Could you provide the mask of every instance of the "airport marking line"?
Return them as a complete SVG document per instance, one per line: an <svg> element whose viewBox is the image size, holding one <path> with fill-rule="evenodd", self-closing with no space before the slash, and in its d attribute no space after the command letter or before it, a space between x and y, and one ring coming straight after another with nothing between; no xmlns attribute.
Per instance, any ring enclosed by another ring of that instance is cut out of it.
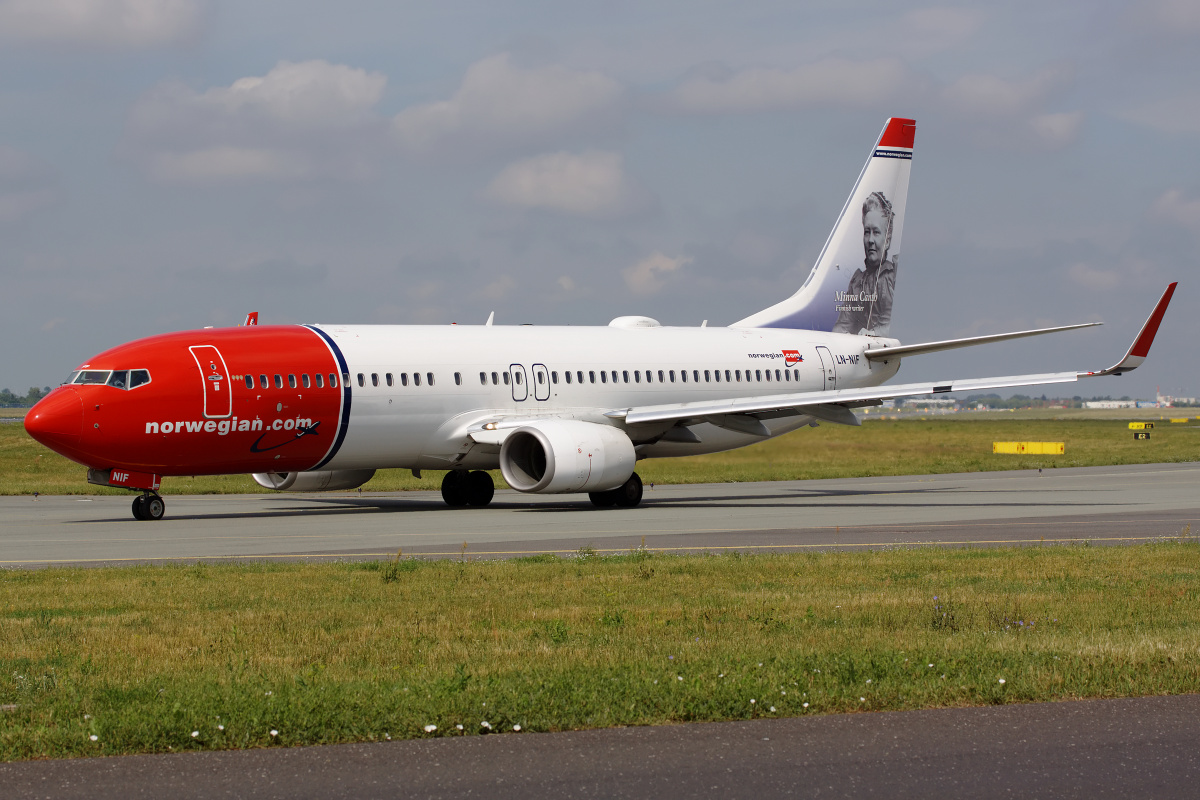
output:
<svg viewBox="0 0 1200 800"><path fill-rule="evenodd" d="M1076 537L996 540L868 542L742 545L723 545L628 548L588 548L595 553L627 554L639 550L650 552L701 552L719 550L777 550L792 549L948 546L1101 542L1144 542L1173 540L1178 536L1160 535L1137 537ZM89 559L41 559L0 561L0 565L156 562L218 560L223 561L262 559L321 559L355 557L395 557L395 552L349 552L337 553L254 554L240 555L198 556L129 557ZM580 549L545 549L502 551L461 550L412 553L411 557L448 556L464 556L538 555L549 553L577 553Z"/></svg>

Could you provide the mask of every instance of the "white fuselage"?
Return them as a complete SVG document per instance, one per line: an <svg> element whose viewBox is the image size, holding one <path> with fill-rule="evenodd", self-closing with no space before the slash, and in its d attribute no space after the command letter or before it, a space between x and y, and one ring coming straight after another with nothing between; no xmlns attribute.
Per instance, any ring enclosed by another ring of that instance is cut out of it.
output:
<svg viewBox="0 0 1200 800"><path fill-rule="evenodd" d="M782 329L638 327L440 326L318 325L337 344L346 359L353 397L346 440L325 469L497 467L499 448L468 437L468 428L487 420L548 417L589 421L622 427L638 447L638 458L683 456L721 451L761 441L763 437L700 422L689 427L700 442L663 440L670 425L630 426L604 415L613 409L874 386L894 376L900 363L870 363L862 355L868 345L895 344L890 340L845 334ZM813 422L812 416L793 415L762 420L773 437Z"/></svg>

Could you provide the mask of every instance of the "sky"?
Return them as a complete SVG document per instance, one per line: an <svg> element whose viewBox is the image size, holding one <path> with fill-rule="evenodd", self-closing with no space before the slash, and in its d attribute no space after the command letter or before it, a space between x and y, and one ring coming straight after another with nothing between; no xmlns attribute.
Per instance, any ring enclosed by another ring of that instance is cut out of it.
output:
<svg viewBox="0 0 1200 800"><path fill-rule="evenodd" d="M1089 321L1101 328L906 359L897 381L1102 369L1119 359L1169 281L1181 282L1149 361L1133 374L1044 390L1054 395L1200 395L1196 333L1200 218L1200 5L1191 0L923 4L890 2L442 2L265 0L0 0L0 386L56 385L89 356L122 342L167 331L238 324L253 309L264 323L483 323L603 325L620 315L646 314L668 325L727 325L793 294L809 272L886 118L915 117L917 132L891 335L909 343Z"/></svg>

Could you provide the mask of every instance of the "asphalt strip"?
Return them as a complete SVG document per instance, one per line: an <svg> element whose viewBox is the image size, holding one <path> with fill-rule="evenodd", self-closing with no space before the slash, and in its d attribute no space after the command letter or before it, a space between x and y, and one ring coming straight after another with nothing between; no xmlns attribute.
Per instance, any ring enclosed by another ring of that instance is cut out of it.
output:
<svg viewBox="0 0 1200 800"><path fill-rule="evenodd" d="M1172 798L1196 796L1200 775L1200 694L795 718L535 734L511 733L348 745L25 762L0 764L0 784L5 798L302 798L467 797L512 798L813 797L976 797L1107 797Z"/></svg>

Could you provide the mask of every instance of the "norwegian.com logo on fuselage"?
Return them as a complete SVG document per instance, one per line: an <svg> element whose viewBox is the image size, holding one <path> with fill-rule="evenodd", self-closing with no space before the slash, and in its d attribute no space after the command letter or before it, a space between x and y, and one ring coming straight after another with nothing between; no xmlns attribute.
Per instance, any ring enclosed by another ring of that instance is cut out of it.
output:
<svg viewBox="0 0 1200 800"><path fill-rule="evenodd" d="M799 363L803 362L803 358L798 350L788 350L784 349L782 353L784 357L786 366L791 367Z"/></svg>

